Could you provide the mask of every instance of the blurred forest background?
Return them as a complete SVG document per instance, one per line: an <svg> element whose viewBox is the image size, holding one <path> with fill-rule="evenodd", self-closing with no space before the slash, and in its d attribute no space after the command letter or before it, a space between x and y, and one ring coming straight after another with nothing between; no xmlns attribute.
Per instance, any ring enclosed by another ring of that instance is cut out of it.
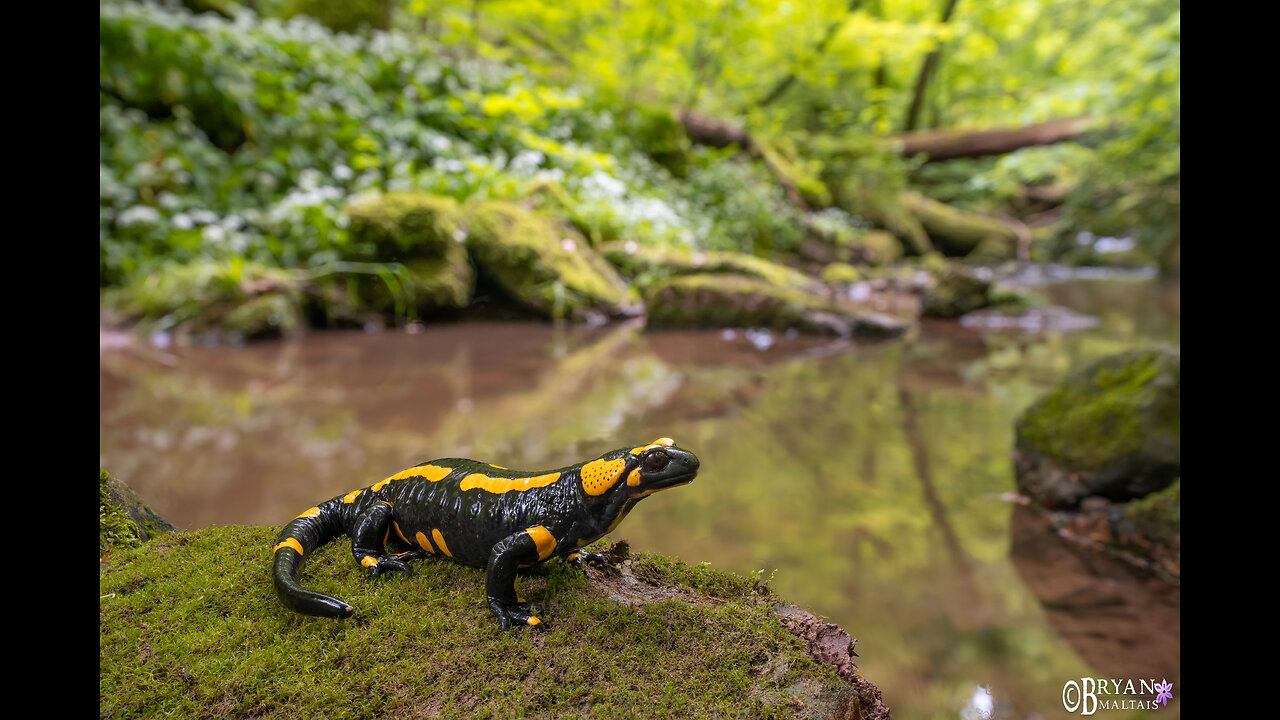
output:
<svg viewBox="0 0 1280 720"><path fill-rule="evenodd" d="M223 287L292 282L365 270L373 252L348 232L347 206L372 191L419 190L455 198L524 199L548 215L571 222L594 244L621 239L658 247L745 251L777 259L800 253L807 237L863 238L882 228L898 241L867 251L883 260L940 254L981 259L1178 267L1180 187L1180 10L1177 1L955 0L675 0L671 2L479 0L191 0L181 3L103 2L100 6L100 274L106 305L139 317L173 316L185 302L210 303Z"/></svg>

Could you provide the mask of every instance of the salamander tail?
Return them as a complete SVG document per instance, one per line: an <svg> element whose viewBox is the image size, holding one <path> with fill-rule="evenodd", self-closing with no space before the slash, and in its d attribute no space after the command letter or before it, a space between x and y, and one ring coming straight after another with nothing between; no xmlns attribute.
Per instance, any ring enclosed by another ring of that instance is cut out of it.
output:
<svg viewBox="0 0 1280 720"><path fill-rule="evenodd" d="M297 581L297 575L305 556L338 535L340 530L328 527L318 508L314 508L296 518L284 527L277 539L277 544L273 550L273 579L277 593L286 606L299 613L322 617L345 618L353 616L354 608L341 599L303 588Z"/></svg>

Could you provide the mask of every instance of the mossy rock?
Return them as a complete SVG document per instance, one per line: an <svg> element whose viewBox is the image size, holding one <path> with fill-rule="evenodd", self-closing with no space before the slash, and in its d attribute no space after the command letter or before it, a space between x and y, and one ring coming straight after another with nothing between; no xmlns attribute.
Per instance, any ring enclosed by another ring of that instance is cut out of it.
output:
<svg viewBox="0 0 1280 720"><path fill-rule="evenodd" d="M349 207L350 237L357 257L368 261L364 266L338 273L319 284L327 301L324 313L339 324L348 324L369 313L385 316L428 316L444 310L463 308L470 304L475 284L475 271L470 262L464 238L461 209L453 199L419 192L393 192L367 199Z"/></svg>
<svg viewBox="0 0 1280 720"><path fill-rule="evenodd" d="M855 267L846 263L840 262L831 263L824 267L821 276L823 282L830 284L853 284L861 281L865 279L865 275Z"/></svg>
<svg viewBox="0 0 1280 720"><path fill-rule="evenodd" d="M888 265L904 257L902 242L892 233L882 229L860 230L855 231L851 229L840 233L828 233L819 231L811 226L799 248L800 255L809 260L822 264L839 263L879 267Z"/></svg>
<svg viewBox="0 0 1280 720"><path fill-rule="evenodd" d="M102 295L103 312L119 321L136 323L145 330L163 330L182 335L203 336L213 334L250 340L288 336L303 326L303 282L299 275L289 270L234 259L226 261L203 260L185 264L172 263L121 288L110 289Z"/></svg>
<svg viewBox="0 0 1280 720"><path fill-rule="evenodd" d="M426 258L439 258L451 249L462 245L461 214L458 204L451 198L419 192L392 192L368 198L346 208L350 219L349 231L351 242L358 248L368 248L362 252L368 260L387 262Z"/></svg>
<svg viewBox="0 0 1280 720"><path fill-rule="evenodd" d="M922 303L922 314L927 317L948 318L955 318L970 312L986 307L990 304L990 294L991 282L978 276L974 269L955 263L948 263L935 273L930 287L925 291Z"/></svg>
<svg viewBox="0 0 1280 720"><path fill-rule="evenodd" d="M469 202L464 208L468 247L475 262L483 272L515 302L547 318L581 321L594 314L610 317L639 313L634 293L609 262L592 249L576 230L510 202L491 200Z"/></svg>
<svg viewBox="0 0 1280 720"><path fill-rule="evenodd" d="M1095 495L1117 502L1140 498L1163 489L1180 476L1180 352L1172 349L1152 348L1110 355L1074 373L1031 405L1016 422L1015 466L1019 488L1042 505L1049 508L1075 508L1086 496Z"/></svg>
<svg viewBox="0 0 1280 720"><path fill-rule="evenodd" d="M231 526L168 534L135 549L121 549L100 576L100 714L115 717L173 716L197 720L230 717L481 717L600 718L647 717L789 718L889 718L876 689L856 672L850 637L803 638L800 632L833 627L809 622L797 632L795 613L780 614L777 600L761 581L642 552L622 561L612 570L583 569L552 562L521 572L520 594L545 607L541 629L521 628L503 633L484 602L484 571L439 560L415 561L412 578L397 574L373 580L351 559L349 542L331 542L308 557L302 576L306 586L343 598L357 609L351 620L306 617L287 610L275 594L268 568L277 528ZM812 643L846 649L836 663L811 650Z"/></svg>
<svg viewBox="0 0 1280 720"><path fill-rule="evenodd" d="M156 513L125 483L111 476L107 470L100 468L100 555L109 549L137 547L161 533L174 531L175 527Z"/></svg>
<svg viewBox="0 0 1280 720"><path fill-rule="evenodd" d="M776 330L794 329L811 334L844 336L895 337L905 333L907 325L891 317L849 309L829 298L779 286L760 279L735 275L709 274L676 275L651 287L646 299L648 310L647 325L652 328L766 328Z"/></svg>
<svg viewBox="0 0 1280 720"><path fill-rule="evenodd" d="M716 274L737 275L755 278L783 288L801 291L815 291L820 288L813 278L795 269L748 254L728 251L694 252L682 249L657 249L631 242L613 242L601 246L601 253L626 274L635 278L636 285L643 291L658 281L674 276L692 274Z"/></svg>

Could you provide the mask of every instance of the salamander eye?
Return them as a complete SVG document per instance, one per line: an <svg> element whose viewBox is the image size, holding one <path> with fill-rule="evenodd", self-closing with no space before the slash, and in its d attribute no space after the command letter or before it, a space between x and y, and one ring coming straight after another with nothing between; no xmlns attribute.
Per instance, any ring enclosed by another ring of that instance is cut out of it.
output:
<svg viewBox="0 0 1280 720"><path fill-rule="evenodd" d="M661 470L669 464L670 458L668 454L659 450L656 450L647 455L643 461L645 469L652 471L656 471Z"/></svg>

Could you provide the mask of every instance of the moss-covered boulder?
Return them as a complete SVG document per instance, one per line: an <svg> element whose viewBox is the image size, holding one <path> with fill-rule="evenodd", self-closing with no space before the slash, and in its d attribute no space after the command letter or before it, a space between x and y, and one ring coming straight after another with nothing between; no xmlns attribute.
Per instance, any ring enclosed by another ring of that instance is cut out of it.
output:
<svg viewBox="0 0 1280 720"><path fill-rule="evenodd" d="M933 281L925 291L922 300L922 314L927 317L954 318L988 306L990 302L991 281L980 276L974 269L957 263L948 263L933 274Z"/></svg>
<svg viewBox="0 0 1280 720"><path fill-rule="evenodd" d="M1017 420L1014 459L1019 489L1047 508L1075 508L1087 496L1098 496L1120 503L1162 490L1180 476L1180 352L1171 349L1152 348L1110 355L1074 373L1031 405Z"/></svg>
<svg viewBox="0 0 1280 720"><path fill-rule="evenodd" d="M358 256L369 260L370 266L357 272L340 273L337 277L349 293L350 306L384 314L429 316L439 311L466 307L471 300L475 282L475 272L469 260L460 208L453 199L416 192L395 192L367 199L348 208L350 237Z"/></svg>
<svg viewBox="0 0 1280 720"><path fill-rule="evenodd" d="M715 274L736 275L755 278L783 288L801 291L816 291L820 289L814 279L795 269L748 254L728 251L694 252L682 249L663 249L647 247L634 242L612 242L601 247L601 253L624 273L632 278L642 292L657 282L673 276L693 274Z"/></svg>
<svg viewBox="0 0 1280 720"><path fill-rule="evenodd" d="M352 602L357 614L349 620L306 617L286 609L276 596L268 571L276 528L232 526L169 534L135 549L121 549L100 575L100 713L110 717L326 717L333 718L540 717L858 718L889 719L878 690L857 671L848 634L801 611L785 608L758 577L743 577L654 555L615 556L616 568L584 570L552 562L521 573L520 594L545 607L544 625L501 633L484 600L484 571L438 560L415 561L413 577L396 574L372 580L351 558L348 545L336 541L312 553L303 569L305 585Z"/></svg>
<svg viewBox="0 0 1280 720"><path fill-rule="evenodd" d="M894 318L850 308L829 297L779 286L757 278L736 275L703 273L671 277L652 286L646 297L648 312L647 325L653 328L767 328L776 330L793 329L812 334L875 337L898 337L907 331L909 325Z"/></svg>
<svg viewBox="0 0 1280 720"><path fill-rule="evenodd" d="M821 278L824 283L835 285L844 284L852 284L865 280L865 275L857 268L847 263L839 262L833 262L824 267L821 274Z"/></svg>
<svg viewBox="0 0 1280 720"><path fill-rule="evenodd" d="M225 261L203 260L188 263L172 263L123 287L110 289L102 295L102 311L108 322L130 323L148 331L165 331L180 335L215 335L228 339L260 339L286 336L303 327L304 279L296 272L245 261L241 257Z"/></svg>
<svg viewBox="0 0 1280 720"><path fill-rule="evenodd" d="M113 477L104 469L100 468L100 555L114 548L138 547L161 533L174 531L175 527L155 512L125 483Z"/></svg>
<svg viewBox="0 0 1280 720"><path fill-rule="evenodd" d="M594 314L609 317L640 313L640 308L633 292L609 262L591 248L576 230L510 202L480 199L464 206L467 243L472 257L483 273L516 303L547 318L582 321Z"/></svg>
<svg viewBox="0 0 1280 720"><path fill-rule="evenodd" d="M836 262L879 267L888 265L903 257L902 243L894 234L882 229L850 229L839 232L830 232L811 226L798 249L801 256L807 260L825 265Z"/></svg>

